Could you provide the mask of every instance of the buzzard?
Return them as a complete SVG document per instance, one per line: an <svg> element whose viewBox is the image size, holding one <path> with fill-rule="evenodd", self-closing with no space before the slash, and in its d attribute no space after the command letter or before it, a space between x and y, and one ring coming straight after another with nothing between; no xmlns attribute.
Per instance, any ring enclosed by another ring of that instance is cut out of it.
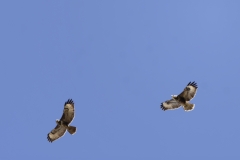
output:
<svg viewBox="0 0 240 160"><path fill-rule="evenodd" d="M49 142L54 142L52 141L56 140L61 137L65 134L66 130L71 134L74 135L72 134L76 133L76 127L72 126L69 126L74 117L74 103L72 99L67 99L69 100L65 102L64 107L63 114L60 120L56 120L57 125L47 136L47 138Z"/></svg>
<svg viewBox="0 0 240 160"><path fill-rule="evenodd" d="M165 111L166 110L171 110L179 108L180 106L184 106L183 107L185 111L190 111L194 109L195 104L192 104L188 102L192 99L193 99L196 94L197 88L198 88L197 83L193 82L189 82L185 88L183 92L178 95L172 95L172 99L166 101L160 105L161 109Z"/></svg>

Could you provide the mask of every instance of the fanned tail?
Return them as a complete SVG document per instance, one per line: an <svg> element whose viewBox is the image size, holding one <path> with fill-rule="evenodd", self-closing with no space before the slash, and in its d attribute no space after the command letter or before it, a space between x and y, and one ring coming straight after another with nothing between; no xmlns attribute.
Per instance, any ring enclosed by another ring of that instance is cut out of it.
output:
<svg viewBox="0 0 240 160"><path fill-rule="evenodd" d="M69 126L67 129L69 133L73 135L74 134L76 133L77 128L73 126Z"/></svg>
<svg viewBox="0 0 240 160"><path fill-rule="evenodd" d="M187 102L186 103L183 107L185 111L190 111L194 109L195 105Z"/></svg>

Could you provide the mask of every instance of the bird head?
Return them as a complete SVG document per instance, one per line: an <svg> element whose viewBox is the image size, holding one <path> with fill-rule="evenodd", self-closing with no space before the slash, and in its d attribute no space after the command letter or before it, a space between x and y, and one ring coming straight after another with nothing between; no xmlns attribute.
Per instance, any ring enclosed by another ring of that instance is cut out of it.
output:
<svg viewBox="0 0 240 160"><path fill-rule="evenodd" d="M176 99L177 97L177 95L171 95L173 99Z"/></svg>
<svg viewBox="0 0 240 160"><path fill-rule="evenodd" d="M59 124L60 124L60 122L57 118L56 120L56 123Z"/></svg>

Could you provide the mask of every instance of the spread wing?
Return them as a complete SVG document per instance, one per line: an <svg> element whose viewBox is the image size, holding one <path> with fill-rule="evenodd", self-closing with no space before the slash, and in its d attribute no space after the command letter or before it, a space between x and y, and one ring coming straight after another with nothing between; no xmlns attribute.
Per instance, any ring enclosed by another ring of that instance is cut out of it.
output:
<svg viewBox="0 0 240 160"><path fill-rule="evenodd" d="M68 101L66 101L64 107L63 114L60 120L61 121L63 121L66 125L70 124L74 117L74 103L72 99L68 99Z"/></svg>
<svg viewBox="0 0 240 160"><path fill-rule="evenodd" d="M167 110L171 110L179 108L181 106L176 100L172 99L170 100L168 100L163 103L161 103L161 106L160 106L162 110L165 110L163 111Z"/></svg>
<svg viewBox="0 0 240 160"><path fill-rule="evenodd" d="M196 95L197 87L198 89L197 83L193 82L189 82L182 93L177 96L182 97L187 101L189 101Z"/></svg>
<svg viewBox="0 0 240 160"><path fill-rule="evenodd" d="M47 138L49 142L54 142L52 141L56 140L64 135L67 129L65 126L61 125L58 124L48 135Z"/></svg>

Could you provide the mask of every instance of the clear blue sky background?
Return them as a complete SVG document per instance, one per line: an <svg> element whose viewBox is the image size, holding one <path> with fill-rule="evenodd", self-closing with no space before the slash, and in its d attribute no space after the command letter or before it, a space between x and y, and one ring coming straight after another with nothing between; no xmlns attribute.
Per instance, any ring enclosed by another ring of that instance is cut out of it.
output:
<svg viewBox="0 0 240 160"><path fill-rule="evenodd" d="M151 0L123 0L119 1L107 0L81 0L77 1L49 0L38 1L28 0L16 1L1 1L0 8L1 27L0 31L1 55L0 71L1 75L1 114L0 159L6 160L21 159L37 160L48 159L120 160L173 159L190 159L199 160L216 158L220 160L228 158L233 159L239 159L240 127L239 85L240 35L240 2L236 0L169 1ZM47 135L55 126L55 120L61 118L64 102L71 97L75 103L76 115L72 125L79 127L77 132L73 137L68 133L62 138L52 143L47 142ZM194 111L186 112L181 108L173 111L161 111L160 103L171 98L170 95L180 93L189 81L196 81L199 87L196 97L191 101L196 104Z"/></svg>

